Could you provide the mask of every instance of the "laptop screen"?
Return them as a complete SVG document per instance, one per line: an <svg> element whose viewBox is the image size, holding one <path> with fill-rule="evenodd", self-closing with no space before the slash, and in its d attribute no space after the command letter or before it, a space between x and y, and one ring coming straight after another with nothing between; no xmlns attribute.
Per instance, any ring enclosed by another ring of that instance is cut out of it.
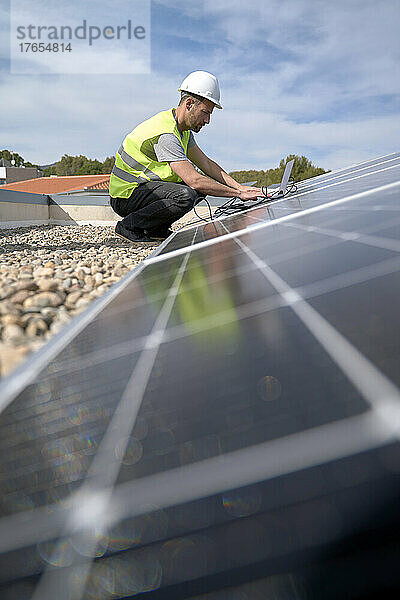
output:
<svg viewBox="0 0 400 600"><path fill-rule="evenodd" d="M285 192L293 166L294 162L294 158L287 163L281 183L279 190L280 194Z"/></svg>

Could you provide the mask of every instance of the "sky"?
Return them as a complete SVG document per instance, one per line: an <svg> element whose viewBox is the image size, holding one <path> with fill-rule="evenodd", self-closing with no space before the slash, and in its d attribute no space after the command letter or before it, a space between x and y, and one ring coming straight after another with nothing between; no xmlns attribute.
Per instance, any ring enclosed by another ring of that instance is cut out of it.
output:
<svg viewBox="0 0 400 600"><path fill-rule="evenodd" d="M335 169L400 150L400 0L334 0L155 0L151 0L151 59L148 72L136 73L128 72L135 53L133 45L122 44L118 60L121 73L94 74L105 64L100 46L91 53L92 66L81 74L16 74L11 72L10 49L10 0L0 0L0 148L14 151L35 164L53 163L65 155L83 155L101 160L115 154L122 140L137 124L156 113L177 105L178 88L186 75L195 69L213 72L219 79L223 110L214 110L210 123L195 137L199 147L227 170L274 168L288 154L304 155L316 165L328 169ZM102 13L117 15L121 22L133 17L135 0L87 0L82 3L91 19Z"/></svg>

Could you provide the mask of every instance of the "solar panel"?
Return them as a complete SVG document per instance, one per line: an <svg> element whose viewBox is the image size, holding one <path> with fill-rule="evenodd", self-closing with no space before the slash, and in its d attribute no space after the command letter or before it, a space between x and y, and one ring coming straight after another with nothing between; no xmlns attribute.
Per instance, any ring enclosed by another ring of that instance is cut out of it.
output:
<svg viewBox="0 0 400 600"><path fill-rule="evenodd" d="M325 174L299 183L297 193L283 199L273 201L260 208L251 208L251 203L248 204L249 208L246 212L231 216L222 219L230 231L247 228L252 225L252 219L264 221L271 220L332 201L355 193L368 192L373 189L399 179L400 153L394 153L387 156L360 164L348 169L343 169ZM219 227L216 223L211 222L198 228L194 245L226 233L224 229ZM177 233L159 253L164 254L178 249L187 247L191 229L186 229ZM246 218L242 219L245 213ZM381 210L385 210L384 205Z"/></svg>
<svg viewBox="0 0 400 600"><path fill-rule="evenodd" d="M1 450L0 589L4 598L216 598L366 598L377 592L397 590L399 461L399 324L398 310L400 153L301 183L295 197L177 233L138 269L92 306L1 385L0 446Z"/></svg>

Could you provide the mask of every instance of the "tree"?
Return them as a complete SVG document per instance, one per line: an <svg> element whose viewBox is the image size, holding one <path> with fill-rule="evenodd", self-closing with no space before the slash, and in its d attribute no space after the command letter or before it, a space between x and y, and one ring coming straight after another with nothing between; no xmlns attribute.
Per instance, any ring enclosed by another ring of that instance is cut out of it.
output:
<svg viewBox="0 0 400 600"><path fill-rule="evenodd" d="M4 158L6 160L12 162L10 161L15 161L12 165L12 166L19 167L24 165L24 161L23 157L16 153L5 149L0 151L0 159Z"/></svg>
<svg viewBox="0 0 400 600"><path fill-rule="evenodd" d="M43 175L44 177L48 177L52 175L56 175L56 166L50 166L52 167L48 167L43 170Z"/></svg>
<svg viewBox="0 0 400 600"><path fill-rule="evenodd" d="M112 170L114 166L115 161L115 157L107 157L104 161L102 165L102 173L107 174L111 173Z"/></svg>
<svg viewBox="0 0 400 600"><path fill-rule="evenodd" d="M234 171L229 174L240 183L243 183L256 180L257 187L272 185L270 184L279 183L282 179L286 164L293 159L295 160L291 174L295 181L299 181L313 177L328 172L321 168L313 165L311 161L304 156L290 155L285 159L280 161L279 167L265 171L262 170L258 171L253 170L241 171Z"/></svg>
<svg viewBox="0 0 400 600"><path fill-rule="evenodd" d="M108 157L102 162L96 159L90 159L83 155L76 156L72 156L65 154L56 164L43 170L43 176L48 177L52 175L62 176L79 175L109 174L112 170L115 161L115 157ZM13 166L33 167L39 169L38 165L25 161L23 157L14 152L5 149L0 151L0 159L3 158L11 163L12 159L15 161Z"/></svg>
<svg viewBox="0 0 400 600"><path fill-rule="evenodd" d="M83 155L76 156L72 156L65 154L57 164L44 170L44 175L47 176L53 175L62 176L85 175L107 174L110 173L114 165L114 157L108 157L102 162L96 159L90 159Z"/></svg>
<svg viewBox="0 0 400 600"><path fill-rule="evenodd" d="M293 159L296 161L293 166L292 175L294 177L295 181L299 181L313 177L326 173L327 171L319 167L315 167L310 160L304 156L290 155L286 159L286 161L281 160L279 167L279 171L280 181L282 176L285 169L286 163Z"/></svg>
<svg viewBox="0 0 400 600"><path fill-rule="evenodd" d="M102 163L97 160L92 160L82 155L76 156L63 155L60 161L56 165L55 171L57 176L85 175L98 174L102 174Z"/></svg>

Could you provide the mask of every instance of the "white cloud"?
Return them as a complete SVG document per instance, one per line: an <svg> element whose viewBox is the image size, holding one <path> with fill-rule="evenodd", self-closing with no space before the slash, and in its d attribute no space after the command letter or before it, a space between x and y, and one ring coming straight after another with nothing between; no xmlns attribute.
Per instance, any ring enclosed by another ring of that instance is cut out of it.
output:
<svg viewBox="0 0 400 600"><path fill-rule="evenodd" d="M2 103L7 108L7 121L3 120L0 126L0 137L3 147L7 148L11 147L32 162L43 164L57 160L65 153L74 155L81 154L100 159L115 153L123 137L141 121L173 103L177 96L174 86L164 78L158 78L156 95L153 76L137 75L124 78L118 76L96 77L81 76L44 76L40 77L16 76L7 78L2 87Z"/></svg>
<svg viewBox="0 0 400 600"><path fill-rule="evenodd" d="M46 77L4 76L1 90L3 110L8 122L3 124L0 133L3 147L11 147L33 162L45 163L58 159L62 153L81 154L101 158L114 153L124 135L143 119L175 103L183 65L188 60L216 73L220 79L224 111L213 115L211 126L198 136L198 143L226 168L265 168L272 166L289 153L304 154L317 164L332 169L398 150L399 118L386 110L378 97L399 94L399 24L398 0L377 3L370 0L328 3L315 0L205 0L191 3L186 0L157 0L156 6L161 3L193 19L193 28L184 29L172 19L164 24L165 30L174 37L177 46L171 56L178 57L173 63L166 52L162 61L169 71L138 76L52 76ZM182 36L203 44L204 54L192 55ZM153 39L153 53L157 56L157 39Z"/></svg>
<svg viewBox="0 0 400 600"><path fill-rule="evenodd" d="M278 114L248 111L227 111L223 116L217 115L212 126L204 136L197 136L197 142L217 155L224 157L224 164L231 170L236 170L255 168L266 169L279 163L280 159L290 154L304 155L311 159L314 163L327 169L334 169L342 167L348 164L399 150L392 140L400 140L400 122L394 123L391 117L372 118L342 123L319 122L297 123L284 119Z"/></svg>

